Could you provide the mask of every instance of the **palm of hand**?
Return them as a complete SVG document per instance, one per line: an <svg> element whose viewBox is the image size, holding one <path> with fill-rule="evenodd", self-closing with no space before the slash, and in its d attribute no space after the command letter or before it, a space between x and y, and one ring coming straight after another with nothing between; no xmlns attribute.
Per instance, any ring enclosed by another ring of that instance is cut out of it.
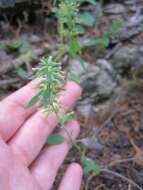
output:
<svg viewBox="0 0 143 190"><path fill-rule="evenodd" d="M47 118L35 107L29 110L25 110L25 106L34 94L36 93L34 87L39 81L36 80L21 89L14 94L4 100L0 104L0 171L0 189L9 190L46 190L51 188L55 179L57 172L65 157L69 149L69 145L66 141L60 145L47 146L47 145L42 148L48 135L53 131L58 121L57 117L53 114L48 116ZM74 163L69 166L61 183L58 190L79 190L81 181L82 171L79 165ZM58 101L63 105L64 109L60 111L62 113L66 111L73 105L76 100L80 95L80 90L79 86L72 82L69 82L66 86L63 94ZM77 121L72 121L65 126L67 130L72 131L73 138L76 138L79 132L79 127ZM58 132L66 138L67 138L65 133L62 129Z"/></svg>
<svg viewBox="0 0 143 190"><path fill-rule="evenodd" d="M23 165L20 161L14 154L7 144L4 143L1 138L0 143L0 189L10 190L19 189L19 190L21 189L38 190L42 189L30 173L29 169Z"/></svg>

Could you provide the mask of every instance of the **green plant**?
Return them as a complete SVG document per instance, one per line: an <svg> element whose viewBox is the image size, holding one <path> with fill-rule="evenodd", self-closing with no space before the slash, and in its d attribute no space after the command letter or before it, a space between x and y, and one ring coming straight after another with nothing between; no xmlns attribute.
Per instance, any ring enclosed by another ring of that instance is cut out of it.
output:
<svg viewBox="0 0 143 190"><path fill-rule="evenodd" d="M57 115L62 126L67 122L73 119L75 113L71 112L66 114L62 116L59 113L60 106L58 102L58 99L62 90L62 88L65 83L67 78L67 74L63 71L61 62L65 55L68 57L68 60L74 58L79 59L84 68L83 60L81 58L82 51L82 47L87 46L95 46L103 49L108 47L110 42L111 37L115 35L120 29L122 25L122 20L117 20L113 22L112 26L108 31L104 32L102 36L98 38L86 40L85 44L81 44L79 40L79 36L83 33L84 29L82 25L90 27L94 25L94 19L89 12L79 12L79 5L86 2L96 4L96 0L55 0L54 3L55 6L54 11L57 17L58 23L58 31L60 39L60 43L58 44L58 48L57 52L52 55L46 58L41 59L39 66L36 70L35 78L40 77L43 79L37 87L38 92L31 100L27 106L29 108L38 103L45 114L53 113ZM81 159L84 169L85 174L92 178L93 176L98 175L102 172L104 172L115 175L115 176L125 180L131 184L137 187L134 183L121 175L117 173L113 172L106 168L102 168L96 161L86 156L87 154L85 148L77 143L81 141L75 141L71 138L71 134L70 134L65 130L72 143L77 150L81 155ZM10 49L18 52L22 55L18 58L23 62L28 62L33 59L33 55L30 51L30 44L25 41L18 40L12 42L9 46ZM65 141L64 137L58 134L53 134L48 137L47 142L49 144L60 144ZM78 81L78 77L72 72L69 76L70 79ZM19 75L25 78L25 72L19 69ZM5 44L0 43L0 48L6 48Z"/></svg>
<svg viewBox="0 0 143 190"><path fill-rule="evenodd" d="M63 116L59 115L59 112L60 106L58 102L58 99L60 95L62 90L63 84L65 84L65 75L63 71L62 70L61 63L59 62L54 61L51 56L48 58L43 58L40 63L39 68L37 68L37 71L34 77L40 77L43 79L37 86L39 91L38 92L31 100L27 106L27 108L29 108L38 103L42 108L43 112L47 114L54 113L56 114L59 119L60 124L63 125L69 121L73 119L75 113L71 112L64 115ZM51 136L50 135L47 141L48 144L59 144L63 142L64 140L65 139L61 136L57 134L55 134Z"/></svg>
<svg viewBox="0 0 143 190"><path fill-rule="evenodd" d="M39 103L42 107L44 111L44 112L49 113L54 113L53 112L57 114L59 110L59 108L57 100L60 94L60 90L62 86L65 82L65 80L67 77L62 70L62 66L61 61L65 54L70 58L75 58L79 56L81 52L81 47L78 38L80 34L79 29L80 24L79 13L79 5L81 2L85 2L85 0L73 0L60 0L54 2L55 6L53 10L58 20L58 31L60 38L60 43L58 47L59 47L57 51L53 56L49 56L48 58L43 58L40 63L39 68L35 69L37 70L35 77L42 77L43 79L41 83L38 86L39 91L37 95L33 97L31 101L29 102L28 107L32 107L35 103ZM60 118L63 125L67 120L70 120L72 114L68 114ZM22 43L18 43L18 48L19 46ZM80 61L82 65L83 64L81 59ZM70 80L72 77L70 74ZM75 75L73 78L76 78ZM74 75L73 72L72 75Z"/></svg>
<svg viewBox="0 0 143 190"><path fill-rule="evenodd" d="M28 105L28 107L30 107L37 103L39 103L42 107L43 111L47 113L54 113L58 114L59 108L58 102L58 98L60 94L60 91L59 91L64 83L64 74L61 69L61 63L59 62L54 61L51 56L48 59L44 58L41 61L39 67L37 70L35 77L42 77L43 79L38 86L39 91L37 95L32 98Z"/></svg>
<svg viewBox="0 0 143 190"><path fill-rule="evenodd" d="M13 51L17 51L22 54L25 53L26 53L30 50L31 46L31 44L29 43L30 42L24 39L17 39L15 40L14 40L10 42L7 44L7 48Z"/></svg>
<svg viewBox="0 0 143 190"><path fill-rule="evenodd" d="M113 22L111 26L108 30L103 33L101 37L99 37L92 39L85 39L81 44L82 47L87 47L94 46L98 49L104 49L108 47L110 43L111 38L118 34L118 33L122 27L124 22L122 18L120 17L115 20Z"/></svg>
<svg viewBox="0 0 143 190"><path fill-rule="evenodd" d="M5 49L6 45L4 42L0 42L0 49Z"/></svg>
<svg viewBox="0 0 143 190"><path fill-rule="evenodd" d="M35 77L39 77L44 78L37 87L39 92L32 98L27 107L31 107L35 104L39 104L45 114L55 113L59 119L60 123L62 126L67 122L73 119L74 115L72 112L64 115L63 116L59 115L60 106L58 103L58 99L62 90L62 88L65 83L67 78L67 74L62 70L62 66L61 62L65 55L67 55L68 59L77 58L81 56L82 49L81 45L79 41L79 36L81 33L81 29L83 17L90 20L90 22L86 21L86 25L91 26L94 21L90 14L85 13L81 16L79 12L79 7L80 3L87 2L94 4L97 2L93 0L84 1L86 0L60 0L54 2L55 8L53 9L58 21L58 31L60 39L60 43L58 44L58 48L57 52L47 58L44 58L41 60L38 68L36 68L36 72ZM85 155L85 151L74 141L70 139L73 144L76 148L81 154L83 164L85 169L85 174L93 172L97 175L101 172L101 168L96 162L89 158ZM64 138L58 134L54 134L47 139L47 143L52 144L59 144L63 142ZM110 30L108 33L104 34L104 39L98 40L98 43L102 43L105 47L108 43L108 38L113 34L114 30ZM71 77L71 74L69 79L76 78L73 72ZM83 65L82 59L80 58L81 65ZM71 138L69 133L66 131L67 135ZM96 42L97 44L97 39Z"/></svg>
<svg viewBox="0 0 143 190"><path fill-rule="evenodd" d="M51 145L58 144L62 144L64 141L65 140L63 136L61 136L58 134L52 134L54 135L50 135L47 140L47 143Z"/></svg>
<svg viewBox="0 0 143 190"><path fill-rule="evenodd" d="M93 160L85 156L84 156L82 161L84 166L84 170L85 174L90 174L88 173L94 172L94 174L99 175L101 171L101 166L100 165L96 163L97 162Z"/></svg>
<svg viewBox="0 0 143 190"><path fill-rule="evenodd" d="M56 59L61 59L62 56L66 54L67 54L72 58L74 58L81 53L81 49L80 44L78 40L78 36L80 33L80 31L78 27L80 23L79 17L78 14L79 9L78 8L79 4L75 1L75 2L67 0L61 0L59 4L54 9L54 11L57 17L58 21L58 30L61 41L59 47L59 49L56 56Z"/></svg>

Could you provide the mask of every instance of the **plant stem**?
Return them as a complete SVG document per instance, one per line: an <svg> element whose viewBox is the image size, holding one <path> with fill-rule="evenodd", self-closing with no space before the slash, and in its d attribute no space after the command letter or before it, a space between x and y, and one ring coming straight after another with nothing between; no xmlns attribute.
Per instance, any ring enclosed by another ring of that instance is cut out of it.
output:
<svg viewBox="0 0 143 190"><path fill-rule="evenodd" d="M88 190L89 188L90 181L97 175L94 173L92 174L88 177L85 187L85 190Z"/></svg>
<svg viewBox="0 0 143 190"><path fill-rule="evenodd" d="M143 190L143 188L141 187L132 180L126 177L119 173L113 171L105 168L106 169L102 169L101 172L106 172L104 173L110 174L122 179L123 180L127 182L133 186L140 190Z"/></svg>

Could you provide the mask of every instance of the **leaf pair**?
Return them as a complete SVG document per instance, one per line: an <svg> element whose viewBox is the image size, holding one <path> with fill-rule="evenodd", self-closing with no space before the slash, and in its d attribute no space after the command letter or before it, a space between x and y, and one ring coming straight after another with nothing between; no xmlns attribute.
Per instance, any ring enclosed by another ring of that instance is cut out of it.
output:
<svg viewBox="0 0 143 190"><path fill-rule="evenodd" d="M64 137L58 134L53 134L49 136L46 143L50 145L62 144L64 141L65 140Z"/></svg>
<svg viewBox="0 0 143 190"><path fill-rule="evenodd" d="M99 165L93 160L87 157L83 157L83 162L84 170L85 174L88 174L92 172L96 174L97 175L99 175L101 171L101 166Z"/></svg>

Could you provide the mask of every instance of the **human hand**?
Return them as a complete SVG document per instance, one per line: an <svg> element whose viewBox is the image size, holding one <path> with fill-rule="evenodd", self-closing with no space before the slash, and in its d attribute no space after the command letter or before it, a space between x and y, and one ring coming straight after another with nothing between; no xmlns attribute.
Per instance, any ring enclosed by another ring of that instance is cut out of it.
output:
<svg viewBox="0 0 143 190"><path fill-rule="evenodd" d="M48 116L44 116L42 112L38 110L36 106L30 109L24 109L30 100L36 93L35 86L39 83L39 79L34 81L33 81L7 98L3 100L0 104L0 190L49 190L52 186L58 171L58 170L62 163L70 148L70 145L66 141L62 144L58 145L46 146L48 145L43 146L49 134L51 134L58 122L58 118L53 113ZM82 171L81 167L77 164L73 162L68 168L59 186L58 190L79 190L82 176ZM80 95L81 94L81 90L79 86L73 82L68 82L59 100L59 101L62 106L62 110L59 111L63 113L70 109ZM68 131L72 133L72 138L76 138L79 133L79 126L76 121L72 121L65 126ZM66 137L66 133L61 129L59 133Z"/></svg>

